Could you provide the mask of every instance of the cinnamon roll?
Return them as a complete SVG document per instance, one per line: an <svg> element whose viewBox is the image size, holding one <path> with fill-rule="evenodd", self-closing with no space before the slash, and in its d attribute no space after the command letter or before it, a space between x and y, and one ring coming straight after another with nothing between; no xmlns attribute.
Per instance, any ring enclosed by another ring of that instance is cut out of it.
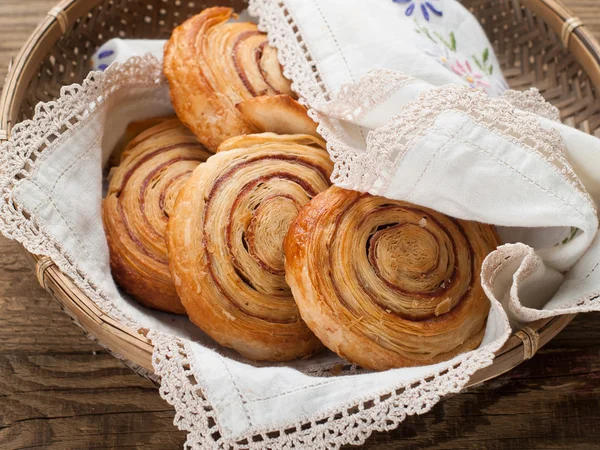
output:
<svg viewBox="0 0 600 450"><path fill-rule="evenodd" d="M165 240L165 231L177 194L196 166L211 155L178 119L170 119L148 129L132 140L124 152L122 162L112 173L106 198L103 203L103 219L110 255L110 261L113 277L120 286L142 304L148 307L178 314L185 314L169 272Z"/></svg>
<svg viewBox="0 0 600 450"><path fill-rule="evenodd" d="M316 197L301 210L286 237L284 242L286 279L291 288L303 319L328 348L362 367L377 370L436 363L477 347L482 340L490 305L480 284L480 268L484 258L500 243L493 226L450 218L440 213L408 203L332 187Z"/></svg>
<svg viewBox="0 0 600 450"><path fill-rule="evenodd" d="M175 118L175 116L159 116L132 122L130 122L127 126L124 134L115 146L110 156L108 163L108 167L113 167L118 166L125 157L123 154L124 150L128 147L131 141L147 129L171 119Z"/></svg>
<svg viewBox="0 0 600 450"><path fill-rule="evenodd" d="M328 187L332 164L321 140L310 136L283 136L267 133L259 135L238 137L224 143L217 154L196 169L180 193L168 226L167 241L170 264L176 287L190 320L221 344L234 349L250 359L259 360L283 361L311 355L322 345L301 319L290 289L285 281L283 239L290 225L303 205Z"/></svg>
<svg viewBox="0 0 600 450"><path fill-rule="evenodd" d="M255 24L247 22L231 22L227 20L235 16L231 8L215 7L206 9L177 27L165 47L164 72L169 82L171 98L176 114L196 135L201 143L211 150L216 150L220 143L233 136L273 130L260 130L236 108L237 104L256 97L283 94L294 97L288 80L283 76L276 49L268 45L266 35L260 32Z"/></svg>

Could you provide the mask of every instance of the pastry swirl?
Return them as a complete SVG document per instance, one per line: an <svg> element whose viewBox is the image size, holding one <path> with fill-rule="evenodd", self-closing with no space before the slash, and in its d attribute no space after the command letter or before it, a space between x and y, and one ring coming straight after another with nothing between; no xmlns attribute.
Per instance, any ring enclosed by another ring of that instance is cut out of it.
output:
<svg viewBox="0 0 600 450"><path fill-rule="evenodd" d="M214 7L203 10L200 14L190 18L174 30L170 39L165 47L164 72L169 81L171 98L176 114L196 135L207 148L214 150L225 140L231 137L263 131L259 129L236 108L237 104L256 97L282 94L293 96L289 81L283 76L276 49L268 45L266 35L260 32L255 24L247 22L227 22L234 14L232 8Z"/></svg>
<svg viewBox="0 0 600 450"><path fill-rule="evenodd" d="M254 360L284 361L311 355L322 345L302 320L285 279L283 240L289 226L303 205L328 187L332 164L321 140L310 136L282 136L266 133L235 138L225 142L218 153L196 169L180 194L168 226L167 239L171 271L176 282L176 287L190 320L222 345L233 348L243 355Z"/></svg>
<svg viewBox="0 0 600 450"><path fill-rule="evenodd" d="M301 210L285 239L286 279L292 290L303 319L328 348L362 367L377 370L436 363L477 347L483 338L490 303L480 284L479 274L482 261L499 243L494 227L474 222L453 219L432 210L407 203L332 187L316 197Z"/></svg>
<svg viewBox="0 0 600 450"><path fill-rule="evenodd" d="M132 140L123 153L122 162L112 173L107 195L103 203L103 221L109 247L112 275L120 286L142 304L148 307L179 314L185 314L169 272L165 240L166 226L178 192L197 165L204 161L211 155L178 119L170 119L148 129Z"/></svg>

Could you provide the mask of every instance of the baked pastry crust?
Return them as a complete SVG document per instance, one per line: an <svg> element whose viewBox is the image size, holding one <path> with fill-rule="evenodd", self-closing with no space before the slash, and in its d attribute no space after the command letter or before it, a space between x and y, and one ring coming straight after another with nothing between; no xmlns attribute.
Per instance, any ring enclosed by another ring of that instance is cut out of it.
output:
<svg viewBox="0 0 600 450"><path fill-rule="evenodd" d="M279 134L309 134L316 137L320 137L317 132L317 125L308 115L305 107L288 95L262 96L253 98L237 104L236 107L244 116L248 120L261 132L271 132Z"/></svg>
<svg viewBox="0 0 600 450"><path fill-rule="evenodd" d="M199 163L203 162L212 154L201 145L190 131L178 119L170 119L148 129L132 140L123 153L121 165L113 169L106 198L103 203L103 221L110 253L110 261L113 277L122 288L145 306L177 314L185 314L169 272L165 240L166 227L177 193Z"/></svg>
<svg viewBox="0 0 600 450"><path fill-rule="evenodd" d="M169 120L176 118L176 115L170 116L159 116L132 122L129 123L126 128L125 133L115 146L108 161L109 167L116 167L126 158L123 154L126 148L129 146L130 142L143 132L154 126Z"/></svg>
<svg viewBox="0 0 600 450"><path fill-rule="evenodd" d="M234 138L224 143L218 153L196 169L180 193L168 227L167 238L170 266L179 295L191 321L222 345L230 347L252 360L284 361L308 356L323 346L302 320L284 276L283 238L300 208L313 197L328 187L332 166L322 140L309 136L282 136L266 133Z"/></svg>
<svg viewBox="0 0 600 450"><path fill-rule="evenodd" d="M268 45L266 35L260 32L255 24L247 22L227 22L234 16L233 9L224 7L212 7L204 10L175 29L165 47L164 72L169 81L171 98L176 114L196 135L201 143L213 151L224 141L230 137L259 132L257 128L237 110L235 105L258 96L285 94L293 96L289 81L283 76L276 49Z"/></svg>
<svg viewBox="0 0 600 450"><path fill-rule="evenodd" d="M440 213L408 203L332 187L316 197L301 210L289 231L284 242L286 279L291 288L303 319L326 346L343 357L365 368L379 370L436 363L477 347L482 340L490 305L480 283L479 273L483 259L500 244L494 227L474 222L452 219Z"/></svg>

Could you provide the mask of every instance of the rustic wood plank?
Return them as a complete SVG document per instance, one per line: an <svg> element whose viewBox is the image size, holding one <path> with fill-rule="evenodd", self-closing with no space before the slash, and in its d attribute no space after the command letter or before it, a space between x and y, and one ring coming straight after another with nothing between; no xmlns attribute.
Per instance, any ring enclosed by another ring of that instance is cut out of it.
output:
<svg viewBox="0 0 600 450"><path fill-rule="evenodd" d="M11 57L14 57L18 51L45 13L51 9L57 2L53 0L2 0L0 3L0 35L3 37L0 40L0 87L3 83L7 72L7 67Z"/></svg>
<svg viewBox="0 0 600 450"><path fill-rule="evenodd" d="M173 427L174 412L160 397L152 383L139 377L84 336L59 307L38 285L17 245L0 237L0 449L12 450L28 448L60 449L111 448L177 449L182 447L186 435ZM375 434L364 447L370 449L520 449L596 449L600 440L600 328L600 314L589 314L579 317L533 358L508 374L440 402L426 415L410 417L394 432ZM0 0L0 84L4 79L8 62L55 0ZM597 0L564 0L595 34L600 37L600 10Z"/></svg>
<svg viewBox="0 0 600 450"><path fill-rule="evenodd" d="M574 16L581 18L593 34L598 38L600 35L600 5L597 0L563 0L563 3L568 6L573 13Z"/></svg>
<svg viewBox="0 0 600 450"><path fill-rule="evenodd" d="M182 447L186 435L173 426L174 410L162 400L153 384L139 377L97 345L84 337L81 330L61 311L56 301L40 288L17 244L0 237L0 449L39 448L54 449L113 448L169 449ZM55 0L1 0L0 12L0 86L4 79L9 62L46 12L55 4Z"/></svg>
<svg viewBox="0 0 600 450"><path fill-rule="evenodd" d="M0 356L0 400L2 407L0 418L0 448L14 449L42 445L46 448L96 448L97 443L103 448L124 447L142 445L146 448L175 448L181 445L182 438L172 425L173 411L158 395L154 386L122 366L110 355L102 353L91 354L85 353L76 355Z"/></svg>
<svg viewBox="0 0 600 450"><path fill-rule="evenodd" d="M159 395L153 384L137 375L84 336L59 307L57 302L39 287L18 245L0 237L0 449L41 448L58 449L109 448L135 448L156 449L181 448L186 436L173 426L174 411Z"/></svg>
<svg viewBox="0 0 600 450"><path fill-rule="evenodd" d="M29 266L21 253L20 247L15 243L2 238L0 246L0 306L1 316L0 337L0 355L9 354L36 354L46 352L56 353L89 352L96 350L97 346L83 336L80 329L72 325L71 319L62 312L55 301L38 285Z"/></svg>

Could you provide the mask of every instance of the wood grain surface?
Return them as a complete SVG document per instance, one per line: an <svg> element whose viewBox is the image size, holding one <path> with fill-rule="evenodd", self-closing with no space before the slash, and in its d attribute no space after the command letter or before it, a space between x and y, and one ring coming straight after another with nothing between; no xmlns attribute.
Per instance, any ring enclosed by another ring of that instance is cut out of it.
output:
<svg viewBox="0 0 600 450"><path fill-rule="evenodd" d="M0 450L35 449L181 449L186 435L173 426L174 411L160 396L151 383L139 377L92 342L86 339L48 294L40 288L17 244L0 237ZM443 400L428 414L409 418L394 432L376 434L367 441L366 449L587 449L600 448L600 314L588 314L579 317L532 359L511 372L484 385ZM8 63L45 13L53 6L55 0L0 0L0 87L5 75ZM600 0L565 0L566 4L600 37Z"/></svg>

